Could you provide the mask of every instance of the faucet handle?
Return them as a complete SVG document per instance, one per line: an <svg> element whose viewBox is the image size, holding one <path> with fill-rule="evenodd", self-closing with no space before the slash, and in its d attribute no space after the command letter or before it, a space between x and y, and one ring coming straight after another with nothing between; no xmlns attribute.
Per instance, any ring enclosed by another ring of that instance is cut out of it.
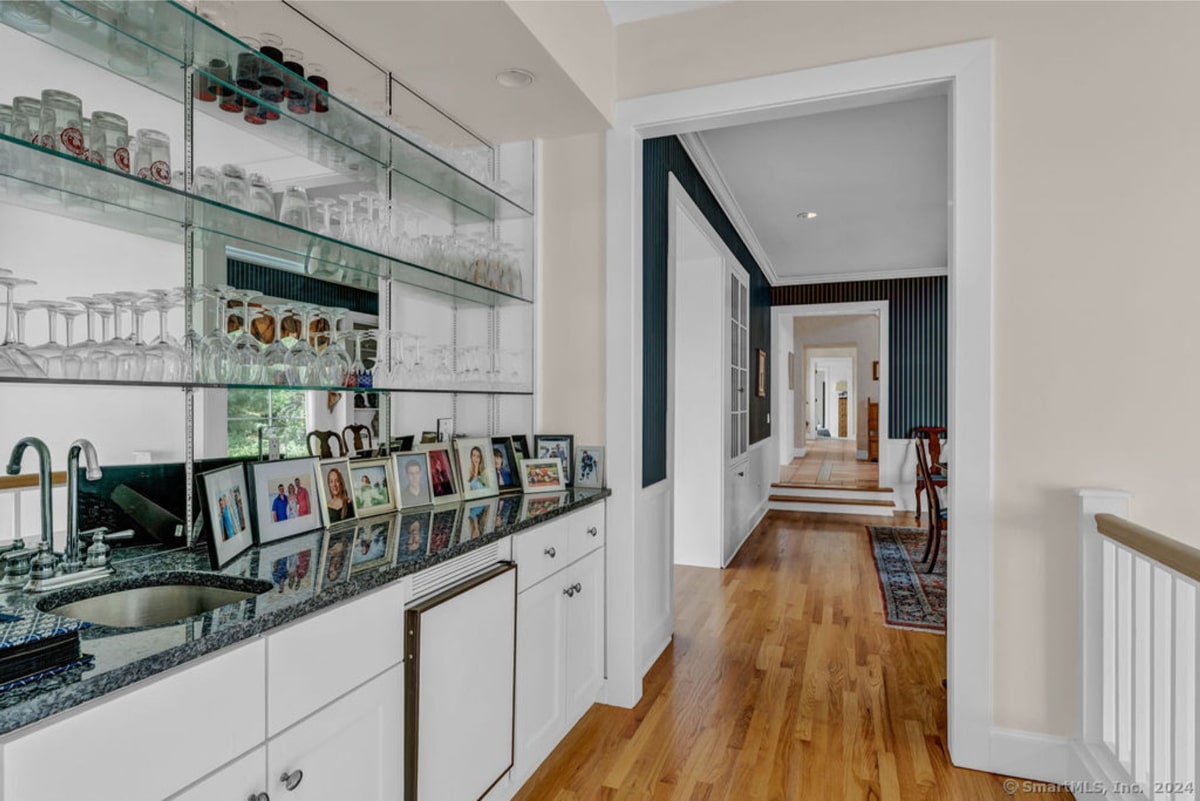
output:
<svg viewBox="0 0 1200 801"><path fill-rule="evenodd" d="M30 575L32 579L48 579L54 576L57 563L57 556L43 543L39 543L32 560Z"/></svg>
<svg viewBox="0 0 1200 801"><path fill-rule="evenodd" d="M96 532L93 537L93 541L87 550L86 555L86 566L90 568L103 567L107 566L111 549L105 541L107 535L102 532Z"/></svg>

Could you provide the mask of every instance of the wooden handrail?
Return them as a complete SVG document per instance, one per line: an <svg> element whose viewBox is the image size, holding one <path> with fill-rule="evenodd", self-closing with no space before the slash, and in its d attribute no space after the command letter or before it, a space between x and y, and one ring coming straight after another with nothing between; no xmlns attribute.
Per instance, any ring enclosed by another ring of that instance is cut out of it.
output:
<svg viewBox="0 0 1200 801"><path fill-rule="evenodd" d="M17 476L0 475L0 491L37 487L39 483L39 476L35 474L22 474ZM51 474L51 486L60 486L66 484L66 471L56 471Z"/></svg>
<svg viewBox="0 0 1200 801"><path fill-rule="evenodd" d="M1172 569L1196 582L1200 582L1200 550L1178 541L1166 537L1154 531L1112 514L1097 514L1095 518L1098 530L1107 537L1139 553Z"/></svg>

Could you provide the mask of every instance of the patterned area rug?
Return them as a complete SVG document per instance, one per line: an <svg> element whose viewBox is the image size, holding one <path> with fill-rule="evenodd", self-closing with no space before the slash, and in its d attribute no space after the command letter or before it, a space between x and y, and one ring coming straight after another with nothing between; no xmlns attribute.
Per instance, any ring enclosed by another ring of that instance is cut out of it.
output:
<svg viewBox="0 0 1200 801"><path fill-rule="evenodd" d="M923 572L920 560L924 550L927 533L925 529L878 526L868 526L885 612L885 625L895 628L944 633L946 617L946 550L944 541L934 572L927 574Z"/></svg>

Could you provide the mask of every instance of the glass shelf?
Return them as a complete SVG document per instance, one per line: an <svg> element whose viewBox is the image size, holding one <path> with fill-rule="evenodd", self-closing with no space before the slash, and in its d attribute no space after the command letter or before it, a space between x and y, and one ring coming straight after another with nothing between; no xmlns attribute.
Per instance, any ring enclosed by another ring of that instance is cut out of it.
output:
<svg viewBox="0 0 1200 801"><path fill-rule="evenodd" d="M334 239L131 176L0 134L0 201L172 242L182 242L187 220L200 232L225 238L242 250L264 252L315 278L360 288L377 278L390 279L435 295L487 306L532 303L526 298L454 277L356 245Z"/></svg>
<svg viewBox="0 0 1200 801"><path fill-rule="evenodd" d="M392 387L352 388L340 386L257 384L233 383L124 381L91 379L81 380L28 377L0 376L0 384L83 386L153 387L204 389L244 389L298 391L323 391L336 392L422 394L433 395L532 396L534 392L527 390L436 388L402 388Z"/></svg>
<svg viewBox="0 0 1200 801"><path fill-rule="evenodd" d="M395 195L457 224L529 217L532 211L458 169L352 105L304 81L307 87L325 98L328 112L296 114L279 107L279 119L260 126L243 123L241 116L220 110L219 103L195 102L195 111L244 128L253 134L353 180L379 182L386 171L402 178L393 185ZM48 0L44 7L59 5L70 14L49 13L49 30L32 30L13 25L28 34L179 102L188 88L186 68L194 67L202 74L214 58L235 66L239 55L249 54L266 61L266 57L174 2L78 3ZM0 0L0 20L13 24L4 12L19 3ZM235 84L224 84L241 95Z"/></svg>

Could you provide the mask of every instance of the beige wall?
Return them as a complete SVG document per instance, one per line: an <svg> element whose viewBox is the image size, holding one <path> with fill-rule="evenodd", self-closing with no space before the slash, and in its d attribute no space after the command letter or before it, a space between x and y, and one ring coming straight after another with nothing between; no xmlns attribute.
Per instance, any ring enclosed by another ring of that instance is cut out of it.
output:
<svg viewBox="0 0 1200 801"><path fill-rule="evenodd" d="M541 383L542 432L574 433L576 444L604 444L605 427L605 327L605 219L604 136L600 133L543 142L541 224L543 232L540 281L541 347Z"/></svg>
<svg viewBox="0 0 1200 801"><path fill-rule="evenodd" d="M873 378L872 364L879 359L879 318L873 315L839 315L835 316L796 316L793 321L794 341L792 347L797 360L794 396L794 448L805 447L806 432L815 437L815 429L805 430L807 388L809 371L807 348L849 347L854 349L856 371L854 379L854 389L856 450L868 451L867 399L880 399L880 382Z"/></svg>
<svg viewBox="0 0 1200 801"><path fill-rule="evenodd" d="M1192 423L1200 385L1200 319L1191 308L1200 291L1200 242L1195 221L1200 202L1200 105L1192 100L1200 67L1200 3L1063 3L757 2L746 0L618 28L618 97L622 98L982 38L994 38L996 79L995 446L995 718L1000 726L1062 734L1072 732L1075 707L1076 570L1075 487L1098 486L1132 489L1136 520L1192 544L1200 544L1190 500L1200 428ZM1126 367L1144 361L1144 342L1156 342L1155 392L1149 397L1122 392Z"/></svg>

